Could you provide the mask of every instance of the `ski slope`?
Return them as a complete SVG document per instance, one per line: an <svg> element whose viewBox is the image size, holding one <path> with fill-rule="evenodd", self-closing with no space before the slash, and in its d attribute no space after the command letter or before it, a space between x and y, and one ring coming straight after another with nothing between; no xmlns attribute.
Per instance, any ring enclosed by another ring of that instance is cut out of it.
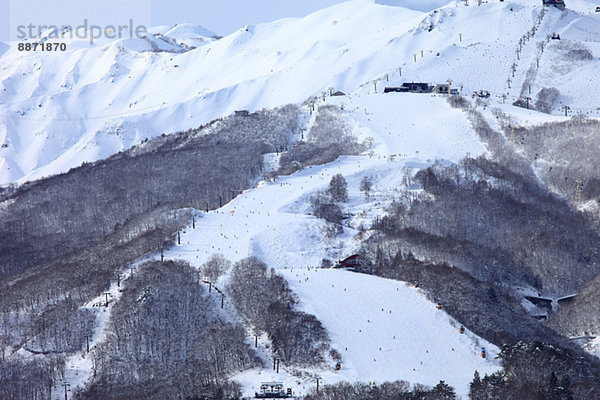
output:
<svg viewBox="0 0 600 400"><path fill-rule="evenodd" d="M569 105L573 113L599 114L600 93L588 90L598 69L600 14L593 13L594 3L586 0L573 1L573 8L564 13L550 7L540 24L541 3L533 0L490 1L479 6L456 1L370 0L353 0L324 9L303 18L291 18L244 28L218 40L203 28L187 24L155 28L147 39L104 40L92 47L86 41L65 39L68 49L63 53L18 52L14 43L0 55L0 184L25 181L65 171L82 163L104 158L153 136L193 128L241 109L253 110L303 102L331 87L350 94L377 81L379 92L386 85L398 85L405 81L440 83L450 80L467 95L482 89L492 92L492 102L511 104L519 94L531 66L539 59L531 85L532 97L543 87L557 87L561 94L555 112L560 113L560 105ZM527 43L518 61L515 53L520 39L537 24L539 30ZM536 47L552 32L560 33L563 41L549 43L540 57ZM573 60L568 52L573 48L589 50L593 59ZM517 65L514 78L511 71L513 64Z"/></svg>
<svg viewBox="0 0 600 400"><path fill-rule="evenodd" d="M303 311L313 314L323 323L344 360L344 367L339 374L324 374L324 383L335 383L340 380L382 383L400 379L434 386L442 379L456 388L457 393L466 397L475 370L489 375L499 369L499 364L494 358L499 351L496 347L468 332L462 335L458 332L460 324L453 320L442 310L438 310L419 290L400 282L338 270L313 269L289 270L280 271L302 300L300 307ZM489 353L488 359L482 359L479 354L483 346Z"/></svg>
<svg viewBox="0 0 600 400"><path fill-rule="evenodd" d="M343 209L357 215L364 211L364 217L353 218L350 225L372 221L391 200L402 183L401 169L424 167L438 160L458 161L468 153L475 157L486 152L462 111L450 108L444 97L369 93L366 89L364 94L326 99L322 104L344 105L346 122L358 139L372 138L374 146L361 156L346 156L326 165L310 167L286 177L280 177L272 182L262 182L255 188L246 191L220 209L206 213L198 210L194 229L189 225L181 235L181 244L164 253L166 258L185 259L198 268L214 253L221 253L234 262L249 256L257 256L282 274L300 299L299 308L316 315L330 333L333 345L343 356L343 369L335 373L329 365L323 369L306 369L304 378L297 377L284 365L279 374L269 368L269 353L262 338L260 347L268 368L246 371L234 377L244 386L246 395L253 395L261 381L283 381L299 395L314 387L316 376L325 384L345 381L379 382L402 379L415 383L436 384L442 379L455 386L460 394L465 395L474 372L490 373L500 368L494 356L499 350L471 333L460 335L457 324L419 291L400 282L342 271L315 268L323 258L337 259L347 256L358 243L354 238L357 232L350 226L338 237L329 240L324 234L324 222L310 215L308 197L327 188L333 175L340 173L348 180L349 198ZM372 195L367 200L359 190L360 180L366 175L374 177L375 183ZM484 346L492 357L484 360L478 354ZM433 122L430 116L434 111L438 117Z"/></svg>

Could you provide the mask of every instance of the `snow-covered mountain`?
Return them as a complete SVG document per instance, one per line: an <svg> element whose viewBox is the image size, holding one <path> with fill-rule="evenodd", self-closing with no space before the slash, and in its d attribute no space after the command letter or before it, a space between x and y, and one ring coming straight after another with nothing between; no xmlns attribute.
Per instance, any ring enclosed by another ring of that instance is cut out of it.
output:
<svg viewBox="0 0 600 400"><path fill-rule="evenodd" d="M17 51L14 42L0 59L0 183L23 181L65 171L86 161L103 158L156 135L188 129L241 109L251 110L301 102L331 87L350 93L375 80L381 80L377 88L407 81L445 82L450 79L467 94L480 89L489 90L497 102L512 102L523 92L523 83L528 78L532 98L542 87L557 87L561 94L555 112L560 113L560 103L571 106L571 112L597 113L598 93L588 90L598 65L600 49L600 14L593 13L594 3L582 0L570 2L566 13L550 7L541 19L543 7L538 1L520 0L466 5L455 1L384 1L354 0L328 8L299 19L287 19L245 28L218 40L202 28L184 24L169 28L156 28L148 39L121 39L90 46L88 42L66 39L67 51L50 54ZM553 33L560 34L562 41L550 41L546 38ZM521 52L515 53L522 38ZM539 43L547 43L542 53ZM587 96L575 96L585 90Z"/></svg>
<svg viewBox="0 0 600 400"><path fill-rule="evenodd" d="M371 153L360 156L343 157L332 163L307 169L247 191L216 212L202 213L195 229L190 226L181 236L181 244L164 253L167 258L187 260L192 265L202 265L214 252L221 252L235 262L249 255L258 257L282 274L299 297L301 309L318 317L323 323L344 360L344 368L338 372L322 369L307 369L307 374L321 376L322 383L333 384L341 381L382 382L400 379L434 385L441 379L455 386L459 395L466 396L473 372L492 373L500 367L494 357L500 349L474 334L463 336L458 333L459 324L424 296L423 292L398 282L342 271L319 268L322 258L339 259L348 256L359 243L354 229L349 229L336 240L326 240L322 233L327 223L310 215L309 198L320 190L325 190L334 175L340 173L347 179L350 198L343 210L357 216L350 222L354 226L371 221L383 206L390 203L395 189L403 187L400 169L421 166L437 158L457 162L468 153L474 156L485 153L485 147L471 128L465 114L450 107L444 98L408 94L411 105L397 111L397 96L380 94L360 95L328 98L325 104L334 104L350 110L344 118L350 129L361 141L370 138L375 143ZM247 395L252 395L252 385L268 379L286 382L299 396L315 385L310 379L299 380L287 369L280 374L262 369L243 372L236 379L244 384ZM373 195L367 201L358 188L364 176L375 177ZM486 360L478 355L483 346L491 355ZM412 125L401 131L396 129L409 119ZM445 130L435 129L438 125L446 126Z"/></svg>
<svg viewBox="0 0 600 400"><path fill-rule="evenodd" d="M215 211L193 210L197 219L178 236L180 243L161 254L148 254L147 259L183 259L197 269L215 253L222 253L233 262L256 255L284 277L298 297L298 309L315 315L323 324L344 361L339 372L330 365L293 370L284 365L280 374L263 367L244 371L233 377L242 384L245 395L252 395L258 381L282 380L299 394L307 394L317 375L325 384L343 381L380 382L397 379L432 385L446 379L465 399L474 370L488 374L501 368L497 359L479 357L482 346L494 357L500 349L472 332L458 333L459 323L411 284L343 271L318 268L324 258L341 260L359 248L358 228L382 215L400 192L416 194L401 172L431 166L437 159L456 163L467 155L474 157L490 153L464 111L450 106L444 96L383 93L384 86L398 86L407 81L450 84L468 98L474 91L488 91L491 97L485 101L483 116L493 125L492 107L525 125L565 119L564 113L599 116L600 93L593 90L600 57L600 16L591 0L568 0L567 11L542 7L540 0L489 1L485 3L441 0L352 0L297 19L287 19L244 28L223 38L199 26L188 24L153 28L147 38L104 40L95 45L63 37L68 51L53 53L18 52L14 43L0 45L0 184L18 183L62 172L88 161L102 159L161 134L187 130L242 109L251 111L297 103L308 117L308 102L317 104L303 130L309 131L321 106L334 106L340 119L359 141L373 144L366 152L258 183ZM311 215L310 198L326 188L335 174L342 174L348 182L349 200L343 204L343 214L351 216L338 236L326 238L326 222ZM82 351L69 357L64 376L74 389L90 381L93 362ZM107 293L113 301L97 316L91 346L103 342L113 306L122 294L114 284ZM519 99L534 102L539 91L554 87L558 94L548 114L512 106ZM272 345L264 334L257 351L265 365L269 365ZM366 177L374 179L372 193L366 198L359 186ZM102 296L82 307L94 311ZM228 303L226 318L240 318ZM275 165L279 156L270 153L266 159ZM124 279L136 272L128 266ZM345 92L340 96L331 96L334 90ZM227 275L218 284L225 288Z"/></svg>

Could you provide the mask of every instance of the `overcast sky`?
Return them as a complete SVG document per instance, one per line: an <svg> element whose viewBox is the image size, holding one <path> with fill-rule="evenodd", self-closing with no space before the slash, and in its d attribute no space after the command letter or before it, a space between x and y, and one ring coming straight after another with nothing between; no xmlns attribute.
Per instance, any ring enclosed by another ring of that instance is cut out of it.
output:
<svg viewBox="0 0 600 400"><path fill-rule="evenodd" d="M188 22L200 25L221 35L225 35L234 31L243 25L267 22L286 17L299 17L346 0L172 0L54 0L50 2L46 0L0 0L0 40L6 40L7 32L14 41L18 26L39 25L81 25L86 18L92 24L100 26L125 24L132 19L136 25L155 26Z"/></svg>

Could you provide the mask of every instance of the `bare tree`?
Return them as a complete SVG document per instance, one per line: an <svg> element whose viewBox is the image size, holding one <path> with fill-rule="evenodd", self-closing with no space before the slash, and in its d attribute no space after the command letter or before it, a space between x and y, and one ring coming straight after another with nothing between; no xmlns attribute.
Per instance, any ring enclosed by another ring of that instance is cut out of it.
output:
<svg viewBox="0 0 600 400"><path fill-rule="evenodd" d="M368 176L366 176L361 180L360 189L365 194L365 198L369 198L370 192L371 191L373 186L373 182L372 177Z"/></svg>
<svg viewBox="0 0 600 400"><path fill-rule="evenodd" d="M214 253L207 262L203 264L200 270L201 274L210 280L210 281L215 282L225 273L231 268L231 262L225 258L222 254Z"/></svg>

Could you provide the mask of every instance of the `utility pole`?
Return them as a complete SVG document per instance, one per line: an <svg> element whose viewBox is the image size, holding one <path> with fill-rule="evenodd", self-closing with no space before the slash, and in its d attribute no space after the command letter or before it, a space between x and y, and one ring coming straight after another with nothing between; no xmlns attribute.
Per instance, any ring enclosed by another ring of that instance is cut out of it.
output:
<svg viewBox="0 0 600 400"><path fill-rule="evenodd" d="M279 371L280 363L280 359L277 359L277 363L276 372L278 375Z"/></svg>
<svg viewBox="0 0 600 400"><path fill-rule="evenodd" d="M70 385L68 382L63 382L62 386L64 386L65 392L65 400L68 400L67 389Z"/></svg>
<svg viewBox="0 0 600 400"><path fill-rule="evenodd" d="M402 76L402 69L400 66L399 71L399 75Z"/></svg>
<svg viewBox="0 0 600 400"><path fill-rule="evenodd" d="M583 184L581 180L577 178L576 183L576 189L574 199L575 207L577 207L577 205L582 203L582 196Z"/></svg>
<svg viewBox="0 0 600 400"><path fill-rule="evenodd" d="M225 308L224 307L224 299L225 295L223 294L221 294L222 298L221 299L221 309Z"/></svg>
<svg viewBox="0 0 600 400"><path fill-rule="evenodd" d="M120 272L118 271L116 271L115 274L117 278L117 284L119 288L120 286Z"/></svg>
<svg viewBox="0 0 600 400"><path fill-rule="evenodd" d="M192 226L194 230L195 228L195 216L192 216Z"/></svg>
<svg viewBox="0 0 600 400"><path fill-rule="evenodd" d="M459 39L461 43L462 41L462 33L459 33Z"/></svg>
<svg viewBox="0 0 600 400"><path fill-rule="evenodd" d="M377 94L377 82L374 82L374 89Z"/></svg>
<svg viewBox="0 0 600 400"><path fill-rule="evenodd" d="M222 208L222 196L219 196L219 208Z"/></svg>
<svg viewBox="0 0 600 400"><path fill-rule="evenodd" d="M89 353L89 335L85 335L86 339L86 352Z"/></svg>
<svg viewBox="0 0 600 400"><path fill-rule="evenodd" d="M178 230L177 235L178 241L178 245L182 244L181 243L180 233Z"/></svg>
<svg viewBox="0 0 600 400"><path fill-rule="evenodd" d="M316 392L319 393L319 382L320 378L316 378Z"/></svg>
<svg viewBox="0 0 600 400"><path fill-rule="evenodd" d="M161 263L164 262L164 251L162 245L160 249L161 257Z"/></svg>
<svg viewBox="0 0 600 400"><path fill-rule="evenodd" d="M259 335L255 334L254 337L255 335L255 348L257 348L258 344L258 339Z"/></svg>

